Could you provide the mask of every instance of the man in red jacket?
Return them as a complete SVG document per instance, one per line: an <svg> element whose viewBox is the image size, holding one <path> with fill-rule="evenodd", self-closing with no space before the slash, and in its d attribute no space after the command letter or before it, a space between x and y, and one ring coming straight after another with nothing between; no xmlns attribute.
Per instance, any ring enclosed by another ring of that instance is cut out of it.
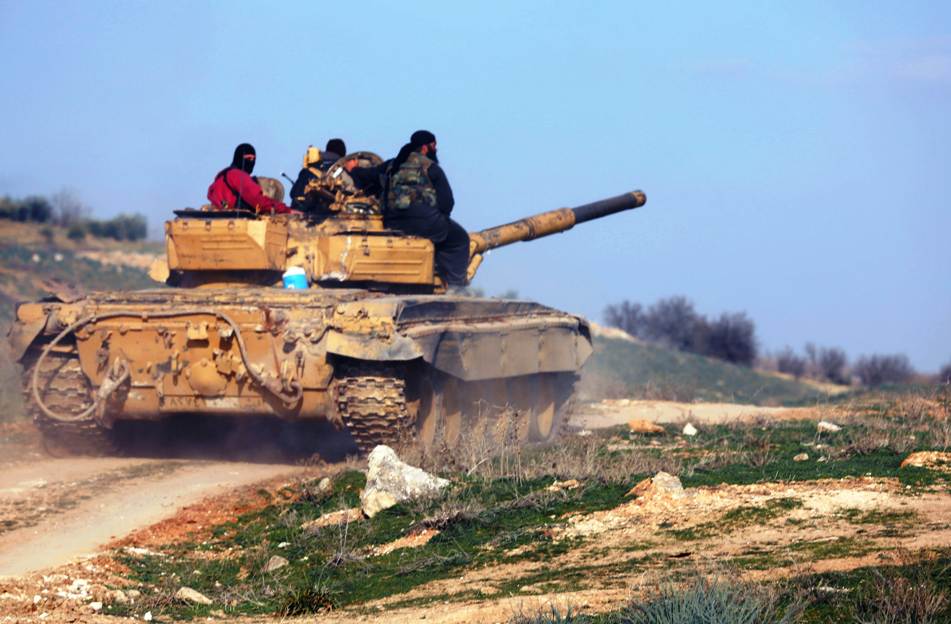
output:
<svg viewBox="0 0 951 624"><path fill-rule="evenodd" d="M281 202L271 199L264 195L261 187L255 179L250 175L254 167L256 156L254 147L247 143L242 143L235 148L232 164L218 173L209 188L207 197L217 210L247 210L265 214L272 213L279 214L290 213L291 209Z"/></svg>

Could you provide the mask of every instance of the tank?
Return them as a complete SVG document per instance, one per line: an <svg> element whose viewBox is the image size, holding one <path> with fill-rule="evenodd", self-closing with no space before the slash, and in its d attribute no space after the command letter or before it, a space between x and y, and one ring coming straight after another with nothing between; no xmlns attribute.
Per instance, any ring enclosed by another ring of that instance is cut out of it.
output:
<svg viewBox="0 0 951 624"><path fill-rule="evenodd" d="M463 439L514 437L524 443L549 441L560 430L579 370L592 351L589 326L583 318L533 302L447 294L434 268L433 243L385 228L378 200L357 191L341 163L355 157L365 164L380 162L374 154L352 154L313 181L304 192L312 211L302 215L261 215L240 211L180 210L165 224L166 258L153 265L150 276L165 284L152 290L92 293L76 298L57 297L18 305L9 338L17 360L23 365L25 395L36 426L58 447L80 455L112 452L113 426L120 420L160 419L175 414L265 415L289 420L324 419L349 432L362 452L411 437L426 449L457 447ZM574 208L553 210L470 234L469 280L474 277L487 251L564 231L577 224L644 205L645 195L639 190ZM309 289L283 288L282 275L304 271Z"/></svg>

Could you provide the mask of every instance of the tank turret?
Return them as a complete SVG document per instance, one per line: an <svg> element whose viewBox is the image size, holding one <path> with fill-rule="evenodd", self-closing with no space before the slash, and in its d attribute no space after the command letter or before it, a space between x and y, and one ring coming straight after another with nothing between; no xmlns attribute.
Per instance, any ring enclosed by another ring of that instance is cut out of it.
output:
<svg viewBox="0 0 951 624"><path fill-rule="evenodd" d="M321 213L298 216L263 216L241 211L177 210L177 218L166 223L167 263L153 274L170 285L185 287L257 286L281 285L281 276L287 269L303 270L309 283L318 287L361 286L377 290L400 292L442 292L442 285L434 269L434 246L429 240L386 229L378 201L357 191L343 168L337 165L308 185L305 193L319 202ZM506 224L470 233L470 259L466 276L473 279L487 250L568 230L576 224L642 206L647 200L643 192L636 191L573 208L565 208L541 213ZM361 152L361 157L369 163L378 161Z"/></svg>

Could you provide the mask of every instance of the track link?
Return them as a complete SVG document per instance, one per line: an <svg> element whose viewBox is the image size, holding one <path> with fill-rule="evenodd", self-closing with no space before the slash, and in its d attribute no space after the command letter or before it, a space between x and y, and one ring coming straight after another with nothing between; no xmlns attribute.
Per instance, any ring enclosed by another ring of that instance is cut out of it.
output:
<svg viewBox="0 0 951 624"><path fill-rule="evenodd" d="M66 422L51 419L38 408L33 400L32 383L35 364L27 369L23 379L25 403L34 423L43 435L46 448L53 455L106 455L115 454L116 448L112 432L101 425L92 417L82 420ZM79 414L91 405L93 390L81 369L77 354L56 352L48 355L43 362L39 377L39 387L44 403L56 413Z"/></svg>
<svg viewBox="0 0 951 624"><path fill-rule="evenodd" d="M394 445L415 425L407 407L407 384L405 367L385 363L349 361L340 366L339 373L334 385L334 399L338 412L362 453L368 453L379 444Z"/></svg>

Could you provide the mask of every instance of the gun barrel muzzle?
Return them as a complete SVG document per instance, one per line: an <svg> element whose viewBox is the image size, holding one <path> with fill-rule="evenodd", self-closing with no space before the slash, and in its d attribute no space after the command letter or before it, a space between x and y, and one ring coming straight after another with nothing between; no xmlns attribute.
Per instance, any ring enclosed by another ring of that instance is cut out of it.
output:
<svg viewBox="0 0 951 624"><path fill-rule="evenodd" d="M646 196L643 191L637 190L632 192L626 193L610 198L597 201L573 208L572 209L575 216L575 224L581 223L613 214L618 212L643 206L646 202Z"/></svg>

